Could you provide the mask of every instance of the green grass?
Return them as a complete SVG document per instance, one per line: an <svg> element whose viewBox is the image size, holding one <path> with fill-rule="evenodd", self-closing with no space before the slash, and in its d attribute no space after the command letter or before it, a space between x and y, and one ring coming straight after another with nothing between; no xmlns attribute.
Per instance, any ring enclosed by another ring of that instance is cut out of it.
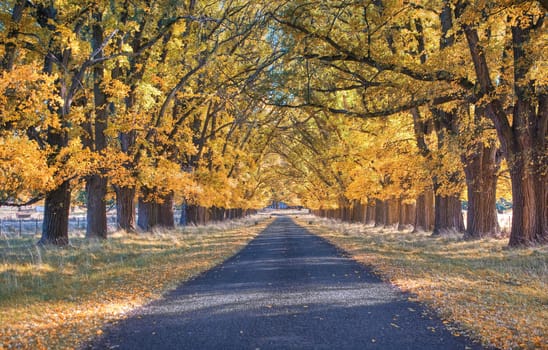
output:
<svg viewBox="0 0 548 350"><path fill-rule="evenodd" d="M103 241L89 241L81 237L72 238L70 248L36 247L37 237L0 239L0 348L55 349L72 348L100 333L105 322L118 320L128 311L158 297L178 284L214 266L237 252L266 225L266 220L255 226L256 217L236 224L221 224L214 226L190 228L183 230L134 235L117 233Z"/></svg>
<svg viewBox="0 0 548 350"><path fill-rule="evenodd" d="M466 333L472 337L480 340L486 345L492 345L504 349L548 349L548 288L548 246L523 249L507 249L507 240L486 239L475 241L463 241L461 234L433 238L430 233L414 233L386 228L375 228L357 224L348 224L313 218L305 218L310 224L306 224L303 218L301 224L350 253L357 260L371 267L385 279L412 293L418 301L424 302L436 311L456 333Z"/></svg>

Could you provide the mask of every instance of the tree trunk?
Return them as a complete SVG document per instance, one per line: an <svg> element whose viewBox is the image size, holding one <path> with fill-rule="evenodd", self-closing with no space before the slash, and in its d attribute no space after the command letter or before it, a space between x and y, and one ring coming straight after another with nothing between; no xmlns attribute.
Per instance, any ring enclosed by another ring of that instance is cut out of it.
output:
<svg viewBox="0 0 548 350"><path fill-rule="evenodd" d="M121 187L115 186L116 195L116 199L117 221L118 228L124 230L128 232L135 232L135 193L136 191L134 187L127 187L123 186Z"/></svg>
<svg viewBox="0 0 548 350"><path fill-rule="evenodd" d="M398 230L403 230L414 224L415 218L415 205L413 204L407 204L402 203L401 205L400 212L400 219L398 225Z"/></svg>
<svg viewBox="0 0 548 350"><path fill-rule="evenodd" d="M424 232L433 230L434 226L434 196L432 190L427 190L417 198L416 203L415 217L414 228L413 232L425 231Z"/></svg>
<svg viewBox="0 0 548 350"><path fill-rule="evenodd" d="M87 204L87 215L86 238L100 238L104 239L107 238L107 221L105 197L106 195L107 179L99 175L91 175L86 182Z"/></svg>
<svg viewBox="0 0 548 350"><path fill-rule="evenodd" d="M217 217L218 213L218 208L214 206L209 208L208 209L209 215L208 215L210 219L212 222L216 222L218 221Z"/></svg>
<svg viewBox="0 0 548 350"><path fill-rule="evenodd" d="M368 201L368 204L366 210L366 214L365 223L368 224L374 223L375 219L376 208L374 204L374 202Z"/></svg>
<svg viewBox="0 0 548 350"><path fill-rule="evenodd" d="M384 226L385 224L385 203L382 201L376 198L375 203L375 227Z"/></svg>
<svg viewBox="0 0 548 350"><path fill-rule="evenodd" d="M188 221L187 216L187 206L186 201L184 201L181 206L181 215L179 219L179 225L182 226L187 226Z"/></svg>
<svg viewBox="0 0 548 350"><path fill-rule="evenodd" d="M462 213L461 202L459 196L455 195L451 196L447 196L435 195L435 215L433 235L440 235L452 232L464 232L464 223Z"/></svg>
<svg viewBox="0 0 548 350"><path fill-rule="evenodd" d="M527 165L523 160L514 158L514 161L510 163L510 172L511 176L513 204L512 213L512 222L509 246L524 246L538 244L543 244L548 242L548 226L547 222L548 210L548 197L547 193L548 181L548 176L542 172L542 167L538 165L535 167L531 164Z"/></svg>
<svg viewBox="0 0 548 350"><path fill-rule="evenodd" d="M414 225L416 213L416 204L412 203L410 204L405 204L406 215L406 219L405 224L408 225Z"/></svg>
<svg viewBox="0 0 548 350"><path fill-rule="evenodd" d="M352 221L358 223L363 223L364 219L364 208L363 204L359 201L354 199L352 209Z"/></svg>
<svg viewBox="0 0 548 350"><path fill-rule="evenodd" d="M524 10L513 20L512 35L515 103L511 120L509 120L502 100L496 97L494 84L491 79L487 62L476 28L469 24L464 24L463 28L468 44L481 94L493 96L485 107L487 116L493 121L504 153L507 155L510 171L512 185L513 211L512 223L509 246L525 246L548 242L548 200L547 196L548 176L545 168L548 161L547 139L548 133L548 105L547 96L543 89L538 89L528 75L535 60L529 51L532 37L531 32L542 29L545 18L541 16L534 20L534 16Z"/></svg>
<svg viewBox="0 0 548 350"><path fill-rule="evenodd" d="M406 204L403 204L402 200L400 197L399 204L399 209L398 213L399 213L398 221L398 225L397 230L401 231L405 229L407 224L407 211Z"/></svg>
<svg viewBox="0 0 548 350"><path fill-rule="evenodd" d="M481 142L476 146L476 151L472 157L464 160L465 165L464 169L466 177L468 200L467 222L465 238L470 239L475 239L498 235L500 231L496 209L496 194L497 174L496 147L485 147Z"/></svg>
<svg viewBox="0 0 548 350"><path fill-rule="evenodd" d="M26 7L29 2L25 0L17 0L13 6L11 13L11 18L9 22L8 20L8 25L4 27L4 29L9 28L8 32L6 36L7 40L5 40L4 53L1 63L2 65L2 69L7 71L11 71L14 67L17 55L17 49L16 40L10 40L16 38L19 32L19 26L18 26L21 21L24 11Z"/></svg>
<svg viewBox="0 0 548 350"><path fill-rule="evenodd" d="M107 238L107 228L106 207L105 198L107 190L107 179L98 174L94 174L86 179L87 209L87 221L86 238ZM88 146L93 152L101 153L107 145L106 137L104 133L108 126L108 118L109 114L107 96L103 90L104 74L104 67L100 64L93 66L93 84L94 106L93 135L87 135L92 139ZM96 11L92 14L95 21L92 27L92 49L95 51L100 49L104 39L102 24L102 17L101 13ZM103 57L102 51L98 51L96 57L99 58ZM91 125L92 121L88 120L88 125Z"/></svg>
<svg viewBox="0 0 548 350"><path fill-rule="evenodd" d="M525 16L512 29L512 39L514 58L514 88L517 99L514 108L512 131L513 137L507 146L512 186L513 204L512 225L509 246L522 246L548 243L548 198L547 194L548 180L548 151L547 147L548 131L548 94L543 89L535 88L535 82L527 79L527 75L534 60L526 49L531 40L531 31L542 28L543 17L536 23Z"/></svg>
<svg viewBox="0 0 548 350"><path fill-rule="evenodd" d="M384 224L384 226L389 226L390 224L390 209L391 211L389 200L387 200L383 201L383 203L384 208L383 211L383 218L382 220Z"/></svg>
<svg viewBox="0 0 548 350"><path fill-rule="evenodd" d="M175 194L171 193L163 197L163 201L161 204L157 204L158 208L158 225L167 229L171 229L175 227L175 222L173 206L174 202L174 195Z"/></svg>
<svg viewBox="0 0 548 350"><path fill-rule="evenodd" d="M138 227L145 231L151 231L154 227L158 226L159 220L159 207L158 203L149 199L147 195L150 191L146 189L142 189L142 194L138 200L138 222L137 220Z"/></svg>
<svg viewBox="0 0 548 350"><path fill-rule="evenodd" d="M218 207L214 207L214 221L221 222L225 220L225 209L223 208Z"/></svg>
<svg viewBox="0 0 548 350"><path fill-rule="evenodd" d="M349 207L345 205L341 208L342 220L342 221L347 222L351 221L350 220L350 212Z"/></svg>
<svg viewBox="0 0 548 350"><path fill-rule="evenodd" d="M398 223L400 207L399 200L394 198L392 198L385 201L385 225L390 226L396 225Z"/></svg>
<svg viewBox="0 0 548 350"><path fill-rule="evenodd" d="M198 206L198 224L201 225L206 225L207 223L207 210L206 208L202 206Z"/></svg>
<svg viewBox="0 0 548 350"><path fill-rule="evenodd" d="M45 200L45 207L41 239L38 243L42 245L52 244L54 245L61 246L68 245L69 241L68 236L68 228L71 194L69 181L65 181L56 189L47 194Z"/></svg>
<svg viewBox="0 0 548 350"><path fill-rule="evenodd" d="M187 225L192 225L196 226L199 224L198 219L198 206L194 205L187 205L186 208L186 217Z"/></svg>

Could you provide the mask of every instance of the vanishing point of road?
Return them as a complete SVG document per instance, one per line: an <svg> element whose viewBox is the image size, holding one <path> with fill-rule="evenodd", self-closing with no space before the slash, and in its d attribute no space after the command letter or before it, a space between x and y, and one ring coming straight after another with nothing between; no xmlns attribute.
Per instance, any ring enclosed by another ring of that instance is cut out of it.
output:
<svg viewBox="0 0 548 350"><path fill-rule="evenodd" d="M98 349L381 349L482 349L463 336L455 337L447 330L442 322L418 304L407 300L407 296L395 287L383 282L365 267L346 257L337 248L298 225L290 217L279 217L235 256L213 269L181 285L163 298L133 312L130 317L106 329L104 335L85 348Z"/></svg>

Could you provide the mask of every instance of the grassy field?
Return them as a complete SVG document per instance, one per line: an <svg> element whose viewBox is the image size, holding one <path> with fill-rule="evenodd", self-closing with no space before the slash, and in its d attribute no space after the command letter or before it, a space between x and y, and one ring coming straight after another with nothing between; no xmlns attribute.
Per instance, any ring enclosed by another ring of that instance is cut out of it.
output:
<svg viewBox="0 0 548 350"><path fill-rule="evenodd" d="M529 248L516 250L506 248L507 240L486 239L477 241L463 241L459 235L447 237L433 237L428 233L417 233L369 227L358 224L348 224L310 217L301 219L300 224L350 253L355 259L371 267L384 279L411 293L412 298L426 304L435 310L454 333L466 333L473 338L480 339L482 343L504 349L548 349L548 247Z"/></svg>
<svg viewBox="0 0 548 350"><path fill-rule="evenodd" d="M107 240L90 242L81 237L72 238L70 248L39 248L35 244L37 237L27 238L0 239L0 349L72 349L89 339L102 333L101 328L105 323L123 318L126 312L158 297L178 284L214 266L237 252L263 229L270 220L263 220L255 226L256 217L235 223L150 234L129 235L119 233L112 236Z"/></svg>

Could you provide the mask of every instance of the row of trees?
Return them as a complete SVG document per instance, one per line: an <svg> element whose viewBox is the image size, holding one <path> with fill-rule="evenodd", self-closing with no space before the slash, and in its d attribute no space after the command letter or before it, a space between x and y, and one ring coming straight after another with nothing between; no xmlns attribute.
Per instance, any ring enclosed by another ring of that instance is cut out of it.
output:
<svg viewBox="0 0 548 350"><path fill-rule="evenodd" d="M424 2L371 0L367 1L302 1L289 3L274 19L291 39L293 56L285 63L293 75L286 95L270 102L299 112L301 122L289 136L280 138L277 150L293 168L291 175L305 183L297 186L308 206L324 210L339 207L339 216L345 216L354 200L379 210L395 211L407 203L416 203L415 226L439 233L464 230L460 204L464 185L468 202L467 237L476 238L497 234L499 229L495 209L497 182L501 174L510 174L513 209L510 245L517 246L548 242L548 107L546 57L546 4L538 1L434 1ZM300 161L303 150L307 161Z"/></svg>
<svg viewBox="0 0 548 350"><path fill-rule="evenodd" d="M473 239L498 233L495 209L497 182L502 171L510 174L513 211L510 245L542 244L548 240L548 154L546 144L548 125L546 54L546 4L538 1L504 1L442 0L419 2L391 0L243 1L77 1L72 2L11 0L1 4L0 47L1 66L0 89L0 170L5 181L0 189L0 204L22 205L45 198L42 243L67 244L67 222L73 188L86 186L89 237L106 237L105 198L115 195L119 228L134 231L136 205L138 201L138 225L144 229L173 225L173 202L184 203L192 218L200 210L246 209L264 205L269 198L294 197L296 201L316 209L345 208L376 204L377 217L395 217L391 208L416 207L414 222L416 228L433 229L435 233L463 229L460 202L464 188L469 204L467 236ZM410 217L410 209L397 211Z"/></svg>
<svg viewBox="0 0 548 350"><path fill-rule="evenodd" d="M0 130L2 139L0 146L2 181L0 204L24 205L40 200L46 200L41 243L63 245L68 243L68 221L72 189L85 186L89 237L106 237L106 198L115 196L119 228L131 231L136 229L136 201L138 201L138 227L146 231L158 225L170 227L174 225L173 206L175 201L184 203L188 220L198 222L205 216L203 207L207 207L215 218L233 217L243 214L245 209L256 207L266 199L260 182L261 170L258 164L268 139L262 130L272 117L272 111L246 97L245 90L251 89L265 68L285 53L268 41L264 6L254 1L77 1L64 2L15 0L1 4L2 20L1 25Z"/></svg>

